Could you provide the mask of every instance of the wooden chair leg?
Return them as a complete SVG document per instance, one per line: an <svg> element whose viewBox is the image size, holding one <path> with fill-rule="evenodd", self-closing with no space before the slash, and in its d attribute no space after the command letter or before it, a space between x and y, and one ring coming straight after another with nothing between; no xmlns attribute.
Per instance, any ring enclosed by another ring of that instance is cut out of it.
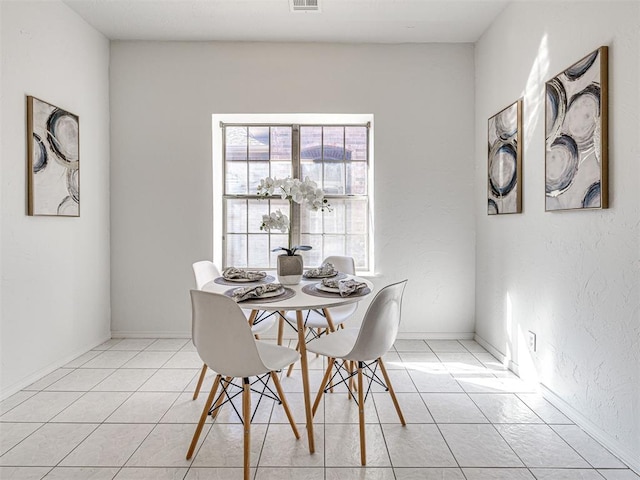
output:
<svg viewBox="0 0 640 480"><path fill-rule="evenodd" d="M295 364L295 362L291 364L290 364L288 368L286 376L289 377L291 376L292 371ZM298 341L296 345L296 346L295 350L299 352L300 350L300 342Z"/></svg>
<svg viewBox="0 0 640 480"><path fill-rule="evenodd" d="M296 438L299 439L300 437L295 421L292 415L287 402L279 380L277 375L278 374L272 371L270 374L281 402L290 424Z"/></svg>
<svg viewBox="0 0 640 480"><path fill-rule="evenodd" d="M389 392L402 425L406 427L406 423L401 410L394 391L389 377L387 373L386 369L382 360L383 359L379 357L377 361L382 373Z"/></svg>
<svg viewBox="0 0 640 480"><path fill-rule="evenodd" d="M250 447L250 431L251 409L250 388L249 379L245 377L243 380L243 419L244 441L244 480L250 480L250 456L251 452Z"/></svg>
<svg viewBox="0 0 640 480"><path fill-rule="evenodd" d="M215 409L212 413L212 418L214 421L217 417L220 410L220 408L219 408L222 404L224 400L225 395L221 394L217 401L216 400ZM225 377L225 382L229 383L232 379L233 378L229 376Z"/></svg>
<svg viewBox="0 0 640 480"><path fill-rule="evenodd" d="M351 376L353 372L353 361L351 361L345 360L344 365L347 371L350 376L349 378L348 389L348 400L351 400L352 398L351 392L355 391L354 386L354 381L352 376Z"/></svg>
<svg viewBox="0 0 640 480"><path fill-rule="evenodd" d="M353 392L357 392L358 390L358 383L352 378L354 377L350 377L349 380L349 387ZM349 375L351 375L355 369L355 362L353 361L349 361L349 367L348 365ZM351 400L351 396L349 393L349 400Z"/></svg>
<svg viewBox="0 0 640 480"><path fill-rule="evenodd" d="M215 379L214 383L211 390L206 402L198 424L188 451L186 457L187 460L191 459L196 446L200 435L208 414L210 408L220 383L221 376L222 375L218 374Z"/></svg>
<svg viewBox="0 0 640 480"><path fill-rule="evenodd" d="M329 363L324 376L321 382L320 388L317 395L312 408L312 416L314 416L316 412L323 394L326 386L329 380L335 362L335 358L329 358Z"/></svg>
<svg viewBox="0 0 640 480"><path fill-rule="evenodd" d="M320 337L322 335L323 329L318 327L316 330L317 337ZM315 355L316 359L317 357L318 359L319 355L317 352Z"/></svg>
<svg viewBox="0 0 640 480"><path fill-rule="evenodd" d="M284 327L284 322L283 318L285 314L284 310L279 312L280 313L278 323L278 324L277 344L281 346L283 341Z"/></svg>
<svg viewBox="0 0 640 480"><path fill-rule="evenodd" d="M328 328L329 332L326 333L331 333L335 332L335 329L331 314L329 310L330 309L324 308L323 313L327 321Z"/></svg>
<svg viewBox="0 0 640 480"><path fill-rule="evenodd" d="M198 396L204 379L206 374L207 369L207 365L203 363L203 365L200 376L198 380L196 388L193 396L193 400L196 400Z"/></svg>
<svg viewBox="0 0 640 480"><path fill-rule="evenodd" d="M357 372L358 380L358 406L359 416L360 438L361 461L361 465L366 466L366 449L365 426L365 405L364 405L362 363L363 362L358 362Z"/></svg>

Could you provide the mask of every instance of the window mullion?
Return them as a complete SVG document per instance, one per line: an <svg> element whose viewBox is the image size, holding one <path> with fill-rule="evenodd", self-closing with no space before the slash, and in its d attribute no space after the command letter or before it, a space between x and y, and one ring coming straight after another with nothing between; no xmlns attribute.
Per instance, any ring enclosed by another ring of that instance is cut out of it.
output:
<svg viewBox="0 0 640 480"><path fill-rule="evenodd" d="M292 174L292 178L300 178L301 171L300 158L300 130L299 125L292 125ZM290 226L292 233L292 241L294 245L299 245L301 237L300 232L301 232L300 221L300 207L296 202L291 202L290 222Z"/></svg>
<svg viewBox="0 0 640 480"><path fill-rule="evenodd" d="M250 128L248 125L246 128L247 137L246 138L246 181L247 189L246 194L250 194L250 171L251 167L250 156ZM250 238L249 231L249 201L247 198L246 203L246 210L247 214L246 225L245 229L246 235L245 249L246 251L245 255L247 266L249 265Z"/></svg>

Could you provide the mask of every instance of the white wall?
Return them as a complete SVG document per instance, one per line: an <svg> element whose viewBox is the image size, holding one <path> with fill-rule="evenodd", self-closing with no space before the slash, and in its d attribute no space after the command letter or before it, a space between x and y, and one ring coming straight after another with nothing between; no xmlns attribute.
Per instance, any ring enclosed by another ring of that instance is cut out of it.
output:
<svg viewBox="0 0 640 480"><path fill-rule="evenodd" d="M517 2L508 7L476 45L476 182L477 248L476 308L478 336L513 361L524 375L537 377L546 389L547 396L630 463L640 470L640 213L640 173L638 165L640 154L640 75L640 5L636 2ZM610 210L544 213L544 82L601 45L609 45ZM486 119L519 98L524 97L523 215L486 216ZM526 331L537 333L538 349L532 356L526 348Z"/></svg>
<svg viewBox="0 0 640 480"><path fill-rule="evenodd" d="M1 254L0 395L3 398L110 337L109 250L109 145L108 84L109 42L63 4L56 1L43 2L0 2L2 62L1 105L1 233L0 242ZM30 217L26 215L26 95L34 95L80 116L81 218Z"/></svg>
<svg viewBox="0 0 640 480"><path fill-rule="evenodd" d="M218 113L371 113L375 119L375 254L378 285L408 277L402 332L463 336L474 331L473 101L473 47L469 45L354 45L219 43L162 43L114 42L111 47L112 187L112 329L116 335L184 335L190 332L189 288L193 285L191 263L212 256L212 177L211 114Z"/></svg>

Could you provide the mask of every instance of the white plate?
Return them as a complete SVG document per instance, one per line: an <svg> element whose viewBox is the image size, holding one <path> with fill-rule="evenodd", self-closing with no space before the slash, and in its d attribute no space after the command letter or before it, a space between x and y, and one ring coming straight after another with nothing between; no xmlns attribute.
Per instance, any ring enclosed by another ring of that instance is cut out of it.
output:
<svg viewBox="0 0 640 480"><path fill-rule="evenodd" d="M284 286L278 289L278 290L270 292L267 292L256 298L267 298L279 296L284 294L285 292Z"/></svg>
<svg viewBox="0 0 640 480"><path fill-rule="evenodd" d="M338 288L327 287L321 283L319 283L315 285L317 289L325 292L334 293L340 293L340 289Z"/></svg>
<svg viewBox="0 0 640 480"><path fill-rule="evenodd" d="M339 272L335 272L335 273L327 275L323 275L311 276L304 275L305 278L312 279L316 279L329 278L337 276Z"/></svg>
<svg viewBox="0 0 640 480"><path fill-rule="evenodd" d="M268 292L267 292L263 294L258 297L250 297L245 300L268 298L279 296L284 294L285 292L284 286L274 291Z"/></svg>

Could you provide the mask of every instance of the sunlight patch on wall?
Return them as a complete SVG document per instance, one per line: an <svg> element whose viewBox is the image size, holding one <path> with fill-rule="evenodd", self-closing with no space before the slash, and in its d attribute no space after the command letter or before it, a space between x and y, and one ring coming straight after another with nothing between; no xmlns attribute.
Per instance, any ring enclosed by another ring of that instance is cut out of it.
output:
<svg viewBox="0 0 640 480"><path fill-rule="evenodd" d="M538 52L531 68L523 95L524 97L525 111L524 134L525 134L524 143L525 151L532 140L533 135L538 123L543 117L543 111L545 96L545 83L549 70L550 61L549 57L548 40L548 35L546 32L541 40L538 48Z"/></svg>

